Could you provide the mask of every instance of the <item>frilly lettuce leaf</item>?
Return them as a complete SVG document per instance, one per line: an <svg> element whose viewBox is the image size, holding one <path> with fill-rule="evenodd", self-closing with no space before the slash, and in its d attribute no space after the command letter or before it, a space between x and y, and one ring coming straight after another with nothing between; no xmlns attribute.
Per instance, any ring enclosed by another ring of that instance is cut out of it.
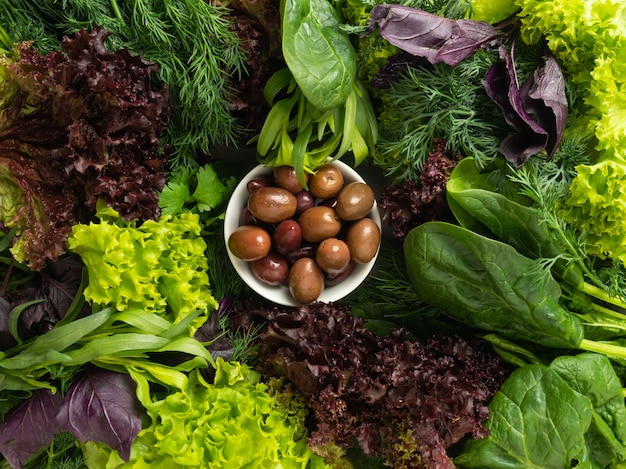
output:
<svg viewBox="0 0 626 469"><path fill-rule="evenodd" d="M563 67L571 87L580 98L579 120L586 126L585 132L597 138L596 148L603 158L626 159L626 102L623 97L626 90L626 71L623 66L626 47L626 29L623 24L626 13L626 4L617 0L559 0L547 2L539 0L514 0L520 8L521 36L527 43L537 43L545 39L549 47Z"/></svg>
<svg viewBox="0 0 626 469"><path fill-rule="evenodd" d="M307 446L304 422L306 408L300 396L285 390L279 382L263 383L259 374L239 362L228 363L220 358L216 362L216 374L214 382L210 384L203 380L198 373L192 372L188 386L184 390L168 394L165 398L142 402L146 407L151 423L141 431L132 446L130 460L125 463L116 451L100 443L86 443L83 448L87 467L117 469L132 468L210 467L214 469L244 467L267 468L328 468ZM150 394L139 392L146 399Z"/></svg>
<svg viewBox="0 0 626 469"><path fill-rule="evenodd" d="M570 185L568 196L560 208L559 214L561 218L570 223L584 234L588 253L603 258L610 258L619 260L626 265L626 164L616 161L607 160L591 165L580 165L576 167L577 174Z"/></svg>
<svg viewBox="0 0 626 469"><path fill-rule="evenodd" d="M193 324L197 327L205 321L208 314L217 308L217 303L211 294L205 252L206 244L200 236L199 216L188 212L177 216L163 215L157 220L148 220L139 226L134 222L124 222L112 208L101 205L97 214L101 221L74 225L68 240L68 250L79 254L88 270L89 283L84 292L85 297L92 302L103 305L112 304L120 311L136 308L168 315L174 323L198 310L204 311Z"/></svg>

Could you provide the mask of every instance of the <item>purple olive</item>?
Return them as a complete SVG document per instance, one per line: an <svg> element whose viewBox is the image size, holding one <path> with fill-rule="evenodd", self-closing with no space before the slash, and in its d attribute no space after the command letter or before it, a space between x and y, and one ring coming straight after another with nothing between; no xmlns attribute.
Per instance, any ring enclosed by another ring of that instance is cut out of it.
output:
<svg viewBox="0 0 626 469"><path fill-rule="evenodd" d="M300 226L294 219L287 219L279 223L274 230L272 236L275 249L281 254L285 255L294 251L299 248L302 240L302 234Z"/></svg>
<svg viewBox="0 0 626 469"><path fill-rule="evenodd" d="M246 186L249 193L251 194L261 187L268 187L272 185L272 181L270 177L260 176L251 179L247 182Z"/></svg>
<svg viewBox="0 0 626 469"><path fill-rule="evenodd" d="M295 194L297 203L296 214L299 214L312 207L315 206L315 198L308 190L303 190Z"/></svg>
<svg viewBox="0 0 626 469"><path fill-rule="evenodd" d="M357 264L355 262L351 261L344 270L335 273L329 274L331 273L325 273L325 286L333 286L339 284L350 276L354 270Z"/></svg>
<svg viewBox="0 0 626 469"><path fill-rule="evenodd" d="M284 257L274 252L270 252L263 258L250 262L250 267L251 271L256 278L265 283L272 286L280 285L286 281L289 271L288 263Z"/></svg>
<svg viewBox="0 0 626 469"><path fill-rule="evenodd" d="M316 247L311 245L306 245L299 248L287 254L287 259L289 263L294 263L298 260L302 258L314 258L315 256Z"/></svg>

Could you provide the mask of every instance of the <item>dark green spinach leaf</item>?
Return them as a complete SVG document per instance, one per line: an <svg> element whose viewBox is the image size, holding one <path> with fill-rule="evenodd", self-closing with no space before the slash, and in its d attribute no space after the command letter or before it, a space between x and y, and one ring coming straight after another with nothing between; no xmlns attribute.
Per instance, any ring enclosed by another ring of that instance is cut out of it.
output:
<svg viewBox="0 0 626 469"><path fill-rule="evenodd" d="M497 332L508 339L528 341L552 347L579 348L583 338L583 330L580 320L560 305L561 288L548 270L533 260L522 255L509 245L483 236L459 226L443 222L428 222L412 230L405 239L404 244L408 275L414 289L422 300L455 316L471 327Z"/></svg>
<svg viewBox="0 0 626 469"><path fill-rule="evenodd" d="M356 54L347 34L340 29L339 15L328 0L284 0L282 11L282 46L284 58L299 87L304 95L317 109L328 110L343 105L352 91L356 72Z"/></svg>
<svg viewBox="0 0 626 469"><path fill-rule="evenodd" d="M577 392L553 369L542 365L532 364L517 369L508 378L494 397L490 405L490 417L486 425L492 433L484 439L468 441L463 452L454 462L459 468L554 469L562 469L570 467L590 468L585 439L585 435L592 421L592 406L589 398Z"/></svg>

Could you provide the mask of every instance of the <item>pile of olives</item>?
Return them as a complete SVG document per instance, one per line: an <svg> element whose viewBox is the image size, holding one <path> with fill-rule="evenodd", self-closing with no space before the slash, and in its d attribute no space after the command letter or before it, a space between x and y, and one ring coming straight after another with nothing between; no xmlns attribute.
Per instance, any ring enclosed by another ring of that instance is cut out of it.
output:
<svg viewBox="0 0 626 469"><path fill-rule="evenodd" d="M248 262L253 276L268 285L287 287L297 303L305 304L315 301L321 294L326 286L336 285L349 277L357 264L370 262L378 251L381 239L380 227L368 215L375 203L374 191L366 183L358 181L345 183L340 167L328 162L306 178L307 190L300 183L293 168L289 166L281 166L274 168L271 175L255 177L247 182L248 199L240 217L238 228L231 233L228 240L229 250L238 258Z"/></svg>

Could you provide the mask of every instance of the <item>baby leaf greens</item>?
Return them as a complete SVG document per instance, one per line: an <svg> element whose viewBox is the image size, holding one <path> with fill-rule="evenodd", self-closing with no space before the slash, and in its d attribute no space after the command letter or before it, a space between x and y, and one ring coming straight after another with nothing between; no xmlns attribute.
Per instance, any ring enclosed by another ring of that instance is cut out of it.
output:
<svg viewBox="0 0 626 469"><path fill-rule="evenodd" d="M284 59L305 98L316 108L325 111L341 106L352 92L356 66L356 54L347 34L339 29L339 16L329 0L283 0L282 15L282 46Z"/></svg>
<svg viewBox="0 0 626 469"><path fill-rule="evenodd" d="M561 288L548 271L542 271L536 262L520 254L510 245L483 236L453 224L442 222L428 222L412 230L405 239L404 246L409 277L418 295L427 302L456 316L470 326L498 332L507 338L534 342L545 345L566 348L579 347L583 338L582 325L578 319L560 306Z"/></svg>
<svg viewBox="0 0 626 469"><path fill-rule="evenodd" d="M592 353L583 353L575 356L565 356L557 358L548 366L534 364L523 366L512 373L495 395L490 405L491 413L486 425L492 431L485 439L469 441L455 463L461 468L519 468L606 467L623 460L625 439L624 424L626 415L620 381L607 357ZM541 430L549 428L550 432Z"/></svg>

